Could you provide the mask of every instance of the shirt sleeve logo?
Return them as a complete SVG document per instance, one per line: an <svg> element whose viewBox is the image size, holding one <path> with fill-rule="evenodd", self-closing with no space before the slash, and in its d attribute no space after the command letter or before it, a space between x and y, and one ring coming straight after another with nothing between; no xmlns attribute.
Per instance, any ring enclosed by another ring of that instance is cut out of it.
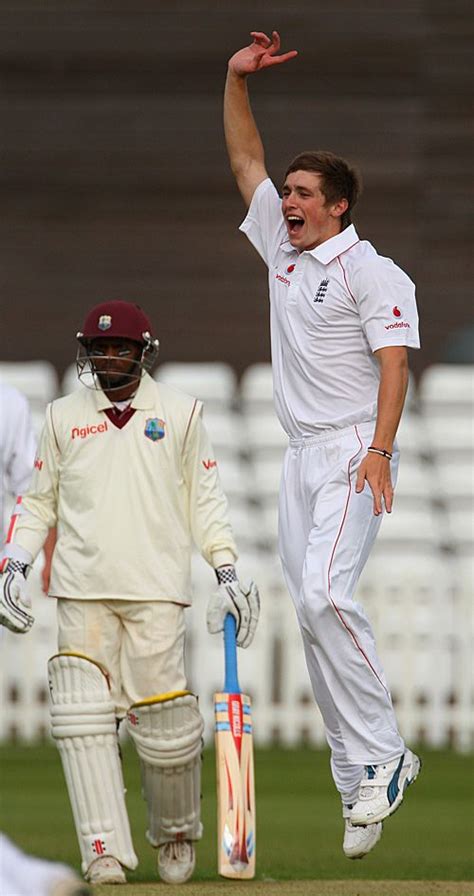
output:
<svg viewBox="0 0 474 896"><path fill-rule="evenodd" d="M154 442L163 439L165 436L165 421L159 418L147 418L144 431L145 436Z"/></svg>

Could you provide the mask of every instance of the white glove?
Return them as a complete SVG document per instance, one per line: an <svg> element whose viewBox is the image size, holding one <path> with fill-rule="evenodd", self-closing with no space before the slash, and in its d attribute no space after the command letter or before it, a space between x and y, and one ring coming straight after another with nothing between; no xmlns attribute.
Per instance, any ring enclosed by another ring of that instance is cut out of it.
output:
<svg viewBox="0 0 474 896"><path fill-rule="evenodd" d="M29 565L17 560L9 558L6 562L0 578L0 624L17 633L27 633L34 623L34 617L27 612L31 607L31 601L26 592L26 579L31 569Z"/></svg>
<svg viewBox="0 0 474 896"><path fill-rule="evenodd" d="M229 613L233 615L236 621L237 643L240 647L246 648L250 645L253 639L258 620L260 609L259 593L256 584L252 581L247 588L239 583L234 567L230 565L217 568L216 573L219 585L218 589L210 598L207 609L207 630L212 634L223 631L225 618Z"/></svg>

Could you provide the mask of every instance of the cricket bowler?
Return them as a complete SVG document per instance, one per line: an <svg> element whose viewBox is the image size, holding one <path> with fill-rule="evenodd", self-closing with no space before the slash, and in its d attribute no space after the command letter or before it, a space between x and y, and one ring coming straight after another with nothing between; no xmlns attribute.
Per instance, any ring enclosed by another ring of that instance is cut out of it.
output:
<svg viewBox="0 0 474 896"><path fill-rule="evenodd" d="M195 867L195 842L201 838L200 783L203 723L196 696L188 689L184 669L185 608L191 603L190 562L193 541L216 573L218 585L208 604L207 623L211 633L222 631L228 613L236 619L237 643L244 648L251 643L259 615L259 596L254 582L247 589L239 583L234 566L237 555L213 451L202 418L202 402L153 380L149 373L159 348L145 311L131 302L107 301L91 309L78 335L78 374L86 386L49 404L30 489L18 501L9 532L0 580L0 622L15 632L26 633L34 622L27 593L27 574L51 527L58 527L49 594L57 599L58 653L48 661L52 732L60 751L86 879L92 884L125 884L125 870L137 867L126 808L117 734L118 722L124 718L139 757L148 816L147 840L158 850L158 873L163 881L177 885L189 879Z"/></svg>
<svg viewBox="0 0 474 896"><path fill-rule="evenodd" d="M234 54L229 61L224 101L224 126L231 167L248 211L241 227L268 267L272 362L276 413L289 439L282 472L279 505L279 549L286 581L295 607L314 695L323 716L334 780L342 801L345 855L352 859L363 858L380 840L383 821L399 807L407 787L417 777L421 761L402 741L369 620L353 596L385 512L391 513L399 456L395 439L408 384L407 348L419 348L415 287L406 273L359 236L350 218L360 190L359 178L346 161L325 150L299 153L286 169L280 194L267 174L263 144L248 100L248 76L296 57L296 50L280 54L280 35L251 32L252 43Z"/></svg>

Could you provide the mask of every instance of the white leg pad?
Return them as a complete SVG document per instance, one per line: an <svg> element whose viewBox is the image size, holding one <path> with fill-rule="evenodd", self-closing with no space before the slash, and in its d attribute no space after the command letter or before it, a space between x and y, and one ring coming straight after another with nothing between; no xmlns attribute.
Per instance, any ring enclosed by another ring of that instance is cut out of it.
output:
<svg viewBox="0 0 474 896"><path fill-rule="evenodd" d="M200 788L203 721L199 711L196 696L185 691L158 696L132 705L127 716L128 730L134 742L141 762L143 794L148 806L148 840L155 847L174 840L199 840L203 834L200 819Z"/></svg>
<svg viewBox="0 0 474 896"><path fill-rule="evenodd" d="M98 664L84 656L73 654L60 654L51 658L48 663L52 733L57 742L60 753L82 857L82 872L86 873L91 863L101 855L112 855L126 868L135 869L138 863L133 847L125 802L125 791L119 754L115 713L105 672Z"/></svg>

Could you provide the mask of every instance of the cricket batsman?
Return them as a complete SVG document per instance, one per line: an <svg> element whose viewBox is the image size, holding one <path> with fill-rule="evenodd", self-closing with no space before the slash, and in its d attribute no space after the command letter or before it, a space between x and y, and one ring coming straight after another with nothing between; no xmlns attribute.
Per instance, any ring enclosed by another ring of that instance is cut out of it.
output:
<svg viewBox="0 0 474 896"><path fill-rule="evenodd" d="M388 258L381 257L367 240L361 240L350 218L360 190L357 174L345 160L328 151L312 150L298 154L288 166L279 192L267 174L263 144L249 103L248 79L264 69L290 61L297 51L280 54L279 33L251 32L252 43L236 52L229 61L224 100L224 126L231 167L248 211L241 227L268 267L274 393L276 413L289 439L281 477L279 512L279 549L286 581L295 606L313 692L324 719L333 776L341 797L344 822L343 852L350 859L363 858L381 838L383 822L400 806L406 789L417 777L421 761L405 744L399 732L389 692L369 621L353 596L385 511L391 513L399 459L396 435L408 383L408 348L419 348L415 287L408 276Z"/></svg>
<svg viewBox="0 0 474 896"><path fill-rule="evenodd" d="M34 621L27 592L27 575L51 528L58 527L49 594L57 599L58 652L48 663L52 732L60 751L82 859L82 873L91 884L126 884L125 870L137 866L126 809L117 735L119 721L124 718L141 763L143 791L148 813L147 839L158 851L158 873L164 882L179 884L189 879L195 867L195 842L203 836L200 815L200 773L203 724L196 696L188 689L184 671L185 607L191 603L190 564L193 541L216 573L218 585L208 604L207 620L210 633L222 631L228 612L236 618L238 644L244 648L251 643L259 615L259 596L254 582L247 589L239 583L234 566L237 555L213 452L202 418L202 402L154 381L149 373L159 349L148 317L138 305L122 301L108 301L90 310L78 338L77 374L86 387L49 404L30 489L18 502L9 530L0 579L0 622L16 633L27 633Z"/></svg>

